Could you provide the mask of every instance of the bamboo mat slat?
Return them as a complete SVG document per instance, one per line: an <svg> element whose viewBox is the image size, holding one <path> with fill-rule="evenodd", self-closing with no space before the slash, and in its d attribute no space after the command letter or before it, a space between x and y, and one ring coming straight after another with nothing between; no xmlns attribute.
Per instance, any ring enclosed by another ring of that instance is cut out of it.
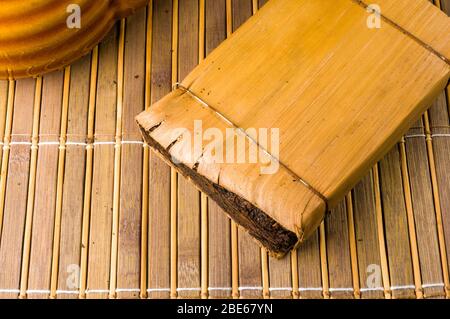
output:
<svg viewBox="0 0 450 319"><path fill-rule="evenodd" d="M124 112L123 108L124 80L124 64L125 44L126 22L124 19L120 21L120 26L117 57L117 78L116 82L117 88L116 114L114 144L114 162L113 185L112 223L111 238L111 248L109 282L109 298L115 298L117 295L117 280L119 229L120 215L120 191L122 160L122 150L123 118Z"/></svg>
<svg viewBox="0 0 450 319"><path fill-rule="evenodd" d="M386 246L386 242L384 226L384 221L382 204L381 191L379 168L378 164L375 164L372 169L373 180L373 184L375 195L375 204L376 218L377 228L378 242L380 250L381 268L381 273L384 292L384 296L387 300L392 298L391 291L390 275L388 265L388 260Z"/></svg>
<svg viewBox="0 0 450 319"><path fill-rule="evenodd" d="M322 297L326 299L330 299L330 289L328 261L327 254L326 234L325 223L324 219L318 229L319 235L319 248L321 272L322 286Z"/></svg>
<svg viewBox="0 0 450 319"><path fill-rule="evenodd" d="M208 256L208 283L209 289L208 293L211 298L223 298L231 296L232 279L231 262L231 243L230 222L222 210L215 202L210 200L208 203ZM218 0L216 1L205 1L205 46L206 54L208 54L222 42L227 37L226 14L226 0Z"/></svg>
<svg viewBox="0 0 450 319"><path fill-rule="evenodd" d="M170 167L170 294L171 298L176 298L178 293L178 275L177 271L178 261L178 204L178 172L172 167ZM179 5L178 0L172 0L172 47L171 54L172 58L171 69L171 86L173 87L178 81L178 73L179 55L178 51L179 47Z"/></svg>
<svg viewBox="0 0 450 319"><path fill-rule="evenodd" d="M68 120L68 112L70 93L71 67L69 66L64 69L63 78L62 98L61 107L61 114L60 131L58 147L57 179L56 184L55 209L52 244L51 258L50 289L50 298L55 299L57 294L57 287L58 269L60 250L60 242L62 214L64 179L64 175L66 160L66 149Z"/></svg>
<svg viewBox="0 0 450 319"><path fill-rule="evenodd" d="M178 258L177 271L178 281L177 288L179 297L200 297L200 198L200 193L187 179L178 174L178 239L177 248ZM179 5L178 64L178 73L177 80L185 77L197 64L199 60L199 15L200 9L198 0L191 0L187 1L180 1Z"/></svg>
<svg viewBox="0 0 450 319"><path fill-rule="evenodd" d="M56 298L77 298L79 294L79 280L81 249L81 234L82 226L84 183L85 171L87 132L87 121L89 101L89 88L90 68L91 54L71 66L71 77L69 99L67 136L66 151L63 194L61 214L61 228L59 237L60 247L59 252L53 252L59 254L57 286Z"/></svg>
<svg viewBox="0 0 450 319"><path fill-rule="evenodd" d="M8 298L16 298L19 294L22 258L22 245L27 207L28 176L30 167L30 155L29 146L19 144L11 145L10 142L16 143L24 141L19 138L25 136L29 139L32 133L35 84L35 79L19 80L15 84L11 82L8 94L8 100L2 164L2 181L1 188L2 202L4 201L1 237L0 256L1 269L0 278L0 286L5 292L1 297ZM7 174L13 175L15 179L3 179ZM15 109L11 108L14 103Z"/></svg>
<svg viewBox="0 0 450 319"><path fill-rule="evenodd" d="M262 284L261 251L249 234L239 229L238 235L239 269L239 294L241 298L261 298L263 289Z"/></svg>
<svg viewBox="0 0 450 319"><path fill-rule="evenodd" d="M28 211L32 223L30 237L25 234L26 242L24 243L25 247L30 246L30 251L24 250L23 257L23 265L29 258L28 274L22 273L21 283L23 283L20 296L25 297L25 293L30 298L41 298L49 296L49 290L42 294L43 287L50 287L52 247L55 213L56 188L58 165L58 148L51 145L59 145L58 137L60 132L63 86L64 81L63 72L55 72L43 77L42 84L42 97L39 122L39 147L35 177L35 184L33 210ZM26 286L27 291L23 291Z"/></svg>
<svg viewBox="0 0 450 319"><path fill-rule="evenodd" d="M406 153L411 191L415 225L417 236L417 242L419 254L423 293L425 297L430 296L443 296L443 284L442 271L440 263L439 246L437 235L437 228L432 193L428 159L423 126L422 121L418 121L415 126L410 129L406 136Z"/></svg>
<svg viewBox="0 0 450 319"><path fill-rule="evenodd" d="M443 296L450 297L450 279L445 243L445 237L442 216L443 218L442 211L439 195L439 186L437 178L436 163L434 153L433 136L431 131L429 115L429 111L426 111L422 118L424 126L429 170L431 181L431 185L436 223L438 242L438 247L440 256L443 284ZM439 9L443 10L441 1L435 1L435 3ZM439 284L435 287L438 288ZM448 93L448 86L447 89L447 94ZM437 290L441 292L441 289Z"/></svg>
<svg viewBox="0 0 450 319"><path fill-rule="evenodd" d="M353 207L358 258L359 277L361 292L361 298L379 298L383 297L383 289L381 277L381 259L379 251L377 228L377 222L375 212L376 208L375 203L373 183L373 175L371 171L354 189L353 192Z"/></svg>
<svg viewBox="0 0 450 319"><path fill-rule="evenodd" d="M267 3L268 0L260 0L258 1L259 7L261 7L266 3Z"/></svg>
<svg viewBox="0 0 450 319"><path fill-rule="evenodd" d="M88 195L91 203L90 212L90 220L88 232L89 236L88 249L86 298L106 298L109 292L110 272L112 227L114 187L114 141L116 121L117 91L118 72L117 68L118 62L118 43L119 31L117 26L99 46L97 90L95 105L95 140L92 173L92 180L88 181L92 186L92 193Z"/></svg>
<svg viewBox="0 0 450 319"><path fill-rule="evenodd" d="M400 156L398 147L394 147L380 162L380 170L381 190L385 225L386 239L386 245L388 254L389 270L392 289L391 293L394 298L415 298L415 289L412 262L410 251L410 240L408 230L408 224L405 204L403 199L401 167L400 166Z"/></svg>
<svg viewBox="0 0 450 319"><path fill-rule="evenodd" d="M150 154L149 167L149 223L150 227L149 232L149 238L148 295L150 297L169 297L170 293L170 168L159 158L153 152ZM171 91L171 74L172 66L171 62L172 38L171 34L172 26L172 5L171 1L153 1L152 54L152 60L151 69L152 73L151 82L151 102L155 102Z"/></svg>
<svg viewBox="0 0 450 319"><path fill-rule="evenodd" d="M208 293L211 298L225 298L231 296L232 277L231 276L231 263L230 222L226 217L224 218L224 212L213 202L209 200L208 205L209 219L208 223L209 235L209 244L208 255L209 259L208 266L208 275L209 279L208 284Z"/></svg>
<svg viewBox="0 0 450 319"><path fill-rule="evenodd" d="M326 221L327 259L329 268L330 288L330 298L352 298L354 294L352 277L349 235L347 209L345 201L342 201L336 208L332 210Z"/></svg>
<svg viewBox="0 0 450 319"><path fill-rule="evenodd" d="M445 242L442 248L446 249L447 269L448 271L450 256L450 222L448 222L450 218L450 174L447 168L449 155L450 155L450 114L448 106L446 102L446 98L445 94L442 94L430 110L431 134L432 132L436 168L437 182L439 186L439 202L442 213L444 237ZM447 296L450 289L448 282L447 281Z"/></svg>
<svg viewBox="0 0 450 319"><path fill-rule="evenodd" d="M292 280L291 259L291 254L282 260L278 260L272 257L270 257L268 266L269 270L269 289L270 297L275 298L292 298L293 294Z"/></svg>
<svg viewBox="0 0 450 319"><path fill-rule="evenodd" d="M298 278L299 296L306 299L313 298L322 298L323 296L322 276L320 255L319 238L319 233L318 231L314 234L299 248L297 253L298 259L297 265L298 269Z"/></svg>
<svg viewBox="0 0 450 319"><path fill-rule="evenodd" d="M126 21L124 68L124 90L122 128L122 139L123 143L121 157L119 223L117 267L117 298L138 298L140 293L140 268L141 206L142 196L141 192L142 162L143 151L140 134L135 124L134 113L144 110L145 68L146 8L140 10Z"/></svg>
<svg viewBox="0 0 450 319"><path fill-rule="evenodd" d="M79 294L79 298L86 298L87 288L88 264L90 218L93 169L94 142L95 138L94 134L95 126L95 107L97 92L98 62L98 45L92 51L91 59L89 85L88 113L87 122L87 133L86 140L87 144L86 149L86 159L84 185L83 204L82 218L81 241L80 271L79 276L79 285L80 289Z"/></svg>
<svg viewBox="0 0 450 319"><path fill-rule="evenodd" d="M4 139L5 135L6 120L8 105L8 90L13 87L7 81L3 81L3 79L0 83L0 112L1 110L0 117L0 142L2 143L0 149L0 158L3 158ZM1 240L2 225L3 221L4 205L4 189L2 185L2 191L1 206L2 210L0 212L0 238ZM0 170L3 175L6 173L2 170L2 164L3 160L0 160ZM4 183L2 180L2 184Z"/></svg>
<svg viewBox="0 0 450 319"><path fill-rule="evenodd" d="M8 96L8 81L1 80L0 83L0 112L1 110L0 117L0 141L3 142L4 135L5 131L5 126L7 106ZM3 152L3 148L0 148L0 159Z"/></svg>
<svg viewBox="0 0 450 319"><path fill-rule="evenodd" d="M313 298L441 298L449 295L448 265L450 258L450 167L450 111L448 90L440 96L427 113L331 213L316 233L305 244L282 260L270 258L246 232L238 228L213 201L207 199L184 177L178 176L143 143L134 120L134 116L169 92L173 83L183 78L200 61L262 6L268 0L152 0L146 9L117 24L96 50L70 67L37 79L20 80L15 82L0 81L0 138L3 144L1 149L0 212L0 298L166 298L170 297ZM450 8L450 0L438 2L446 13Z"/></svg>

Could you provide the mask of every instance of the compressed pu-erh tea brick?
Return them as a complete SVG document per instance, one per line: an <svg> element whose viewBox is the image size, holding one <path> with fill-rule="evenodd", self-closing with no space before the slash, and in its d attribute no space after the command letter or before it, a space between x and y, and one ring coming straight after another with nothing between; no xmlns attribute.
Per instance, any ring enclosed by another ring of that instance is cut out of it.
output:
<svg viewBox="0 0 450 319"><path fill-rule="evenodd" d="M148 144L170 164L191 180L274 255L281 256L303 241L318 227L325 215L401 137L429 106L447 83L450 73L450 19L425 0L379 0L376 6L357 0L271 0L189 74L172 92L136 118Z"/></svg>

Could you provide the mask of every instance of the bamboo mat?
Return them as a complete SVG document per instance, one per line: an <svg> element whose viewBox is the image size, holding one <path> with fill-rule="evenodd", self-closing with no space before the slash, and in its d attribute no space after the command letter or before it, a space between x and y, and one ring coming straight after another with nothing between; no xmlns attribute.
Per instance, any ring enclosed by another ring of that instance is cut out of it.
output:
<svg viewBox="0 0 450 319"><path fill-rule="evenodd" d="M2 142L0 192L0 298L163 298L176 297L199 298L415 298L450 297L449 267L450 249L450 121L449 91L443 92L431 108L397 145L346 197L331 213L314 236L298 250L281 260L272 259L243 231L227 218L220 208L155 156L142 141L133 117L170 91L172 84L183 78L191 69L266 2L251 0L153 0L146 9L119 23L93 52L65 70L39 78L10 82L0 81L0 138ZM434 3L450 13L450 0Z"/></svg>

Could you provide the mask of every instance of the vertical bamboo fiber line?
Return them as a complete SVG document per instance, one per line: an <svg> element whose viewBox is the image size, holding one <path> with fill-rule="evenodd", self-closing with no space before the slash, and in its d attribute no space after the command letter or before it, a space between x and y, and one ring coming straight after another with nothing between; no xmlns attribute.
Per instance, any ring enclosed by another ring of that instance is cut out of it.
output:
<svg viewBox="0 0 450 319"><path fill-rule="evenodd" d="M447 86L445 94L446 94L446 99L448 111L449 117L450 119L450 86Z"/></svg>
<svg viewBox="0 0 450 319"><path fill-rule="evenodd" d="M236 224L232 219L230 224L231 238L231 255L232 271L231 276L232 274L232 298L236 299L239 298L239 267L238 244L238 229Z"/></svg>
<svg viewBox="0 0 450 319"><path fill-rule="evenodd" d="M171 182L171 196L170 205L171 209L170 219L171 227L170 232L171 236L170 253L171 257L170 276L170 298L177 298L177 183L178 176L172 167L170 176Z"/></svg>
<svg viewBox="0 0 450 319"><path fill-rule="evenodd" d="M381 201L381 192L380 188L379 175L378 164L375 164L372 169L373 175L373 184L375 195L376 221L377 219L377 231L379 244L382 274L384 290L384 295L387 300L392 298L390 287L390 280L388 263L387 256L385 237L384 228L383 213Z"/></svg>
<svg viewBox="0 0 450 319"><path fill-rule="evenodd" d="M8 88L6 84L9 82L4 81L5 86L4 89L4 97L5 97L3 102L0 101L0 106L1 110L0 119L0 141L3 141L5 132L7 107L8 96L7 89ZM2 156L3 148L0 148L0 171L1 169L1 160ZM0 242L1 240L1 235L0 237ZM1 225L1 220L0 223ZM1 234L1 229L0 232Z"/></svg>
<svg viewBox="0 0 450 319"><path fill-rule="evenodd" d="M144 139L143 148L142 193L141 225L141 245L140 268L140 298L148 298L147 288L148 268L148 227L149 205L149 153L150 151L149 146ZM150 107L151 101L151 80L152 50L152 41L153 5L153 1L150 0L147 7L146 28L146 56L145 79L145 107L146 111Z"/></svg>
<svg viewBox="0 0 450 319"><path fill-rule="evenodd" d="M405 138L402 137L400 145L401 169L406 208L409 234L414 277L416 297L419 299L423 299L423 291L421 282L422 282L420 269L420 265L417 240L415 225L412 202L412 197L410 185L409 177L406 154Z"/></svg>
<svg viewBox="0 0 450 319"><path fill-rule="evenodd" d="M441 10L442 10L441 0L434 0L434 4Z"/></svg>
<svg viewBox="0 0 450 319"><path fill-rule="evenodd" d="M226 31L227 39L232 33L233 28L232 13L232 0L226 0Z"/></svg>
<svg viewBox="0 0 450 319"><path fill-rule="evenodd" d="M5 92L6 92L4 101L2 102L0 101L1 114L0 117L0 141L4 141L6 124L6 120L8 105L8 91L6 85L5 88ZM1 246L2 236L3 213L3 207L0 212L0 244ZM3 148L0 148L0 158L1 159L3 155ZM1 172L2 165L2 161L0 160L0 170ZM5 84L7 83L5 80Z"/></svg>
<svg viewBox="0 0 450 319"><path fill-rule="evenodd" d="M252 9L254 15L258 9L258 0L252 0Z"/></svg>
<svg viewBox="0 0 450 319"><path fill-rule="evenodd" d="M88 261L89 229L91 204L91 198L93 167L93 151L95 115L97 83L98 67L98 46L96 46L92 53L91 60L90 89L89 96L87 138L86 157L85 185L84 190L82 226L81 250L80 265L80 287L79 298L86 298L87 273Z"/></svg>
<svg viewBox="0 0 450 319"><path fill-rule="evenodd" d="M15 82L10 80L8 84L8 95L6 116L5 125L5 129L3 139L3 150L1 167L0 184L0 241L2 236L3 220L5 202L6 188L6 184L8 171L11 136L13 116L14 103L15 93Z"/></svg>
<svg viewBox="0 0 450 319"><path fill-rule="evenodd" d="M354 221L353 210L353 206L352 195L350 191L345 197L346 203L347 217L348 223L349 243L350 255L351 259L352 281L353 281L354 297L359 300L361 296L360 288L360 284L358 266L358 260L356 240Z"/></svg>
<svg viewBox="0 0 450 319"><path fill-rule="evenodd" d="M269 279L268 258L268 253L266 249L262 247L261 246L261 251L262 279L262 288L263 298L266 299L270 298L269 283Z"/></svg>
<svg viewBox="0 0 450 319"><path fill-rule="evenodd" d="M238 244L238 230L237 225L232 219L230 223L231 245L231 259L232 273L231 271L232 279L232 298L236 299L239 298L239 267ZM231 36L233 29L232 6L232 0L226 0L226 36L227 38Z"/></svg>
<svg viewBox="0 0 450 319"><path fill-rule="evenodd" d="M326 300L330 298L329 283L329 275L328 266L327 255L325 227L324 221L323 221L320 226L319 233L319 242L320 252L321 270L322 280L323 292L323 296Z"/></svg>
<svg viewBox="0 0 450 319"><path fill-rule="evenodd" d="M70 85L71 69L69 65L64 71L63 96L60 132L60 137L58 161L57 183L55 213L55 217L53 235L52 260L51 265L50 297L52 299L56 299L56 292L58 284L58 279L60 247L61 223L62 214L63 194L64 177L65 167L66 146L68 119L69 93Z"/></svg>
<svg viewBox="0 0 450 319"><path fill-rule="evenodd" d="M292 280L292 295L293 299L299 299L299 284L298 263L298 256L297 249L295 249L291 251L290 259L291 257L291 268L292 272L291 276Z"/></svg>
<svg viewBox="0 0 450 319"><path fill-rule="evenodd" d="M199 43L198 41L199 48L198 55L199 59L199 63L202 62L205 57L205 35L206 31L205 26L205 17L206 11L205 4L205 0L199 0Z"/></svg>
<svg viewBox="0 0 450 319"><path fill-rule="evenodd" d="M208 298L208 199L206 195L202 192L200 195L201 205L201 249L201 298L204 299Z"/></svg>
<svg viewBox="0 0 450 319"><path fill-rule="evenodd" d="M207 195L202 192L200 194L201 227L201 298L204 299L208 298L208 230L208 200ZM199 0L199 42L198 53L199 63L202 62L205 56L205 11L205 0Z"/></svg>
<svg viewBox="0 0 450 319"><path fill-rule="evenodd" d="M177 298L177 228L177 224L178 182L178 175L175 168L171 167L170 174L170 226L170 269L170 298ZM178 6L178 0L173 0L172 39L172 70L171 79L172 85L173 87L178 80Z"/></svg>
<svg viewBox="0 0 450 319"><path fill-rule="evenodd" d="M232 274L232 298L236 299L239 298L239 267L238 244L238 230L237 225L232 219L230 224L231 240L231 255L232 271L231 276Z"/></svg>
<svg viewBox="0 0 450 319"><path fill-rule="evenodd" d="M119 222L120 198L120 185L121 165L122 143L122 126L123 104L124 67L125 35L126 19L122 19L120 25L118 56L117 67L117 93L116 116L115 146L114 161L114 173L113 196L113 208L112 227L111 250L109 298L116 298L117 296L116 290L117 286L117 273L118 251Z"/></svg>
<svg viewBox="0 0 450 319"><path fill-rule="evenodd" d="M437 180L436 166L434 156L433 144L428 111L426 111L423 116L424 118L424 124L426 139L428 159L431 178L432 184L432 188L435 211L440 254L441 258L441 263L443 274L445 294L446 294L446 298L450 298L450 287L449 278L448 263L443 225L442 212L440 202L438 181Z"/></svg>
<svg viewBox="0 0 450 319"><path fill-rule="evenodd" d="M36 80L33 116L33 120L31 154L31 159L29 177L26 211L24 237L23 242L22 261L20 283L20 291L19 298L23 299L26 298L28 281L30 252L31 248L31 238L33 215L36 182L37 160L38 153L39 131L40 112L42 92L42 77L38 77Z"/></svg>

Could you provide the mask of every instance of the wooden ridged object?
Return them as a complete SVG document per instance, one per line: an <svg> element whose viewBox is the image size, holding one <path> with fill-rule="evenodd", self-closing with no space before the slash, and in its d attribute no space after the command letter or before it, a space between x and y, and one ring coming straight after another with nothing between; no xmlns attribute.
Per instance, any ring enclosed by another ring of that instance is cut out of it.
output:
<svg viewBox="0 0 450 319"><path fill-rule="evenodd" d="M450 33L441 31L449 28L448 18L425 0L413 1L420 9L398 11L406 2L381 1L382 19L380 29L367 28L369 13L364 2L351 0L325 1L272 0L187 76L179 87L137 118L146 141L161 155L220 205L234 220L245 228L275 255L282 255L301 242L316 229L324 217L326 209L334 207L421 115L447 83L450 72L448 61ZM234 126L241 128L280 128L280 168L275 174L265 175L260 173L261 164L211 163L211 153L205 152L193 162L186 136L173 136L174 128L186 128L193 136L195 120L202 120L203 130L217 128L226 136L225 130ZM409 21L421 20L420 28Z"/></svg>
<svg viewBox="0 0 450 319"><path fill-rule="evenodd" d="M38 75L60 69L88 53L106 34L118 19L125 17L146 4L149 0L101 0L97 1L85 0L40 0L31 2L27 1L13 0L2 3L0 7L0 79L15 79ZM67 22L72 12L73 5L78 5L80 10L80 28L69 28Z"/></svg>

